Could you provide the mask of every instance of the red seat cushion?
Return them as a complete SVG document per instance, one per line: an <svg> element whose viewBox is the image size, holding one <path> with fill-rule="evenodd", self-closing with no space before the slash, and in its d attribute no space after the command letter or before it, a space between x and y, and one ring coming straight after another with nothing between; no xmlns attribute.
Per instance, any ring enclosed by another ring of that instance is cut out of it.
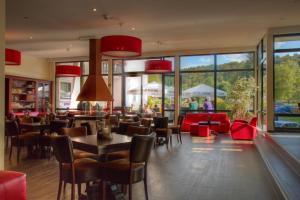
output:
<svg viewBox="0 0 300 200"><path fill-rule="evenodd" d="M26 200L26 175L22 173L11 171L0 171L0 199L3 200Z"/></svg>

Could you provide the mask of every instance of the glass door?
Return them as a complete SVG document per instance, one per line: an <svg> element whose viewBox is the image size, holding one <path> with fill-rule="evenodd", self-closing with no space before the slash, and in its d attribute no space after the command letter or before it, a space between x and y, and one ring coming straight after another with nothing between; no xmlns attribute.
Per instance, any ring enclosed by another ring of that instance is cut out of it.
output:
<svg viewBox="0 0 300 200"><path fill-rule="evenodd" d="M39 82L38 85L38 111L41 112L51 112L51 87L49 82Z"/></svg>
<svg viewBox="0 0 300 200"><path fill-rule="evenodd" d="M142 81L141 76L133 76L135 77L127 76L129 77L125 77L125 103L126 111L129 112L139 112L141 111L141 107L142 89L141 85Z"/></svg>
<svg viewBox="0 0 300 200"><path fill-rule="evenodd" d="M169 122L173 123L175 119L175 105L174 101L175 91L175 86L174 88L175 80L174 75L164 75L163 82L163 100L164 98L163 105L163 110L164 116L169 118Z"/></svg>

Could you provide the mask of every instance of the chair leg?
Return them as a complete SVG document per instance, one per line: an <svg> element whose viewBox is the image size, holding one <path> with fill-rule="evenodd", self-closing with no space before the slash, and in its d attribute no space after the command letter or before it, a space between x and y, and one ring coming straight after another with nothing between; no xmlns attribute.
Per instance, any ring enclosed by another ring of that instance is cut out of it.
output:
<svg viewBox="0 0 300 200"><path fill-rule="evenodd" d="M19 163L20 158L20 154L21 148L19 145L17 148L17 163Z"/></svg>
<svg viewBox="0 0 300 200"><path fill-rule="evenodd" d="M132 183L129 183L129 200L132 200Z"/></svg>
<svg viewBox="0 0 300 200"><path fill-rule="evenodd" d="M12 147L13 147L11 143L10 147L9 160L11 160L12 151Z"/></svg>
<svg viewBox="0 0 300 200"><path fill-rule="evenodd" d="M5 149L6 151L8 147L8 138L10 137L6 136L6 140Z"/></svg>
<svg viewBox="0 0 300 200"><path fill-rule="evenodd" d="M167 149L170 147L168 147L169 141L169 137L167 135L165 138L166 142L165 140Z"/></svg>
<svg viewBox="0 0 300 200"><path fill-rule="evenodd" d="M63 185L63 190L65 193L66 187L66 182L64 182Z"/></svg>
<svg viewBox="0 0 300 200"><path fill-rule="evenodd" d="M77 185L78 187L78 198L80 198L81 194L81 184L78 183Z"/></svg>
<svg viewBox="0 0 300 200"><path fill-rule="evenodd" d="M61 193L62 185L62 181L60 177L59 184L58 192L57 196L57 200L60 200ZM65 182L64 183L65 185Z"/></svg>
<svg viewBox="0 0 300 200"><path fill-rule="evenodd" d="M71 200L74 200L75 198L75 183L72 183L71 188Z"/></svg>
<svg viewBox="0 0 300 200"><path fill-rule="evenodd" d="M148 200L148 194L147 181L147 169L145 169L145 170L144 174L145 172L144 177L144 187L146 200Z"/></svg>
<svg viewBox="0 0 300 200"><path fill-rule="evenodd" d="M106 185L105 181L102 181L102 185L101 183L102 187L102 200L106 200Z"/></svg>
<svg viewBox="0 0 300 200"><path fill-rule="evenodd" d="M169 136L170 140L170 145L172 148L172 135Z"/></svg>
<svg viewBox="0 0 300 200"><path fill-rule="evenodd" d="M179 136L181 145L182 143L181 131L179 129Z"/></svg>

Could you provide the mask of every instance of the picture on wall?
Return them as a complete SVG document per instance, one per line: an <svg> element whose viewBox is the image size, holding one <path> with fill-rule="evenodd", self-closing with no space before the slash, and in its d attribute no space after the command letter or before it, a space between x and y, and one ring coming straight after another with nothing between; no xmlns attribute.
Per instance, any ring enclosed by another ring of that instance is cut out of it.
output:
<svg viewBox="0 0 300 200"><path fill-rule="evenodd" d="M71 83L69 82L60 82L60 99L71 99Z"/></svg>

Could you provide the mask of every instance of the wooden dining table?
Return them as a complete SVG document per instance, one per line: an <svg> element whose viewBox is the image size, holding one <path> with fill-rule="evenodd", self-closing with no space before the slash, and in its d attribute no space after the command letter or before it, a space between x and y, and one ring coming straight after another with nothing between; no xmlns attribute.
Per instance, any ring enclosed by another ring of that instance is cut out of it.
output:
<svg viewBox="0 0 300 200"><path fill-rule="evenodd" d="M36 131L37 132L39 131L42 135L43 133L43 131L50 128L50 124L42 124L38 122L34 123L20 123L20 129L23 130L34 132Z"/></svg>
<svg viewBox="0 0 300 200"><path fill-rule="evenodd" d="M115 133L112 133L110 139L104 138L98 138L96 134L95 135L91 135L76 137L72 137L71 139L73 144L73 148L76 149L92 153L97 154L99 155L108 153L122 150L126 150L130 148L131 140L132 137Z"/></svg>

